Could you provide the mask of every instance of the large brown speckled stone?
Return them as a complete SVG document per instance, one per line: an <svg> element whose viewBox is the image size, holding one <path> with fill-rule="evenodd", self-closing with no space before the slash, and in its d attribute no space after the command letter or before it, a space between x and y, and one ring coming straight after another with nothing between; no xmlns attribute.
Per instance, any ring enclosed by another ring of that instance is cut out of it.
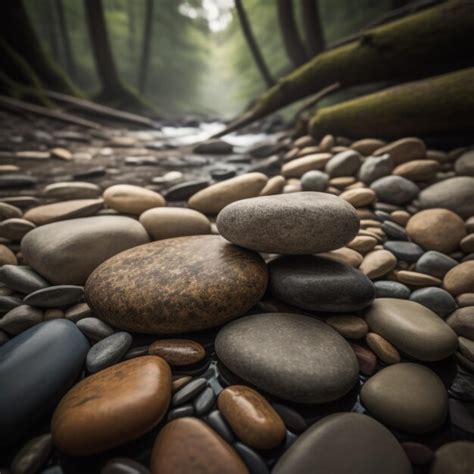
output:
<svg viewBox="0 0 474 474"><path fill-rule="evenodd" d="M116 327L130 331L157 334L169 334L196 331L221 325L243 314L260 300L267 286L267 269L262 259L257 254L228 243L219 236L205 235L184 237L153 242L119 254L105 262L93 272L86 284L85 293L86 299L96 315Z"/></svg>

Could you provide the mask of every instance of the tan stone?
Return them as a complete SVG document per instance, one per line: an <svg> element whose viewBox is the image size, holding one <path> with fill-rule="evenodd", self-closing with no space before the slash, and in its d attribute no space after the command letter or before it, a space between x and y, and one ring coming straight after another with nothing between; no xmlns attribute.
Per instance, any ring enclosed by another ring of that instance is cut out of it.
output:
<svg viewBox="0 0 474 474"><path fill-rule="evenodd" d="M374 237L364 236L358 235L351 241L346 246L358 252L363 253L369 252L371 250L377 245L377 241Z"/></svg>
<svg viewBox="0 0 474 474"><path fill-rule="evenodd" d="M360 270L370 278L373 279L377 278L386 274L395 268L397 261L396 257L390 252L386 250L376 250L367 254L364 258L359 268Z"/></svg>
<svg viewBox="0 0 474 474"><path fill-rule="evenodd" d="M340 177L335 177L331 179L330 178L329 185L338 189L344 189L353 184L356 182L356 178L351 176L338 176Z"/></svg>
<svg viewBox="0 0 474 474"><path fill-rule="evenodd" d="M166 205L166 201L160 194L145 188L138 186L123 184L117 184L106 189L103 194L103 198L107 206L120 212L126 214L138 215L149 209L157 207L161 207Z"/></svg>
<svg viewBox="0 0 474 474"><path fill-rule="evenodd" d="M366 323L363 319L356 316L350 315L336 315L325 318L325 322L332 327L344 337L351 339L359 339L365 336L368 331L368 327Z"/></svg>
<svg viewBox="0 0 474 474"><path fill-rule="evenodd" d="M319 170L323 169L326 164L333 155L329 153L317 153L298 158L296 159L284 164L282 168L282 175L288 178L293 177L299 178L308 171L313 170Z"/></svg>
<svg viewBox="0 0 474 474"><path fill-rule="evenodd" d="M367 138L356 141L352 144L350 148L357 151L363 155L368 156L380 148L387 144L382 140L374 138Z"/></svg>
<svg viewBox="0 0 474 474"><path fill-rule="evenodd" d="M280 175L273 177L269 179L267 183L264 187L260 192L260 196L279 194L283 191L286 181L284 177Z"/></svg>
<svg viewBox="0 0 474 474"><path fill-rule="evenodd" d="M422 158L426 155L426 147L423 141L417 138L411 137L406 137L390 143L376 150L373 154L375 156L380 156L388 153L391 157L395 165Z"/></svg>
<svg viewBox="0 0 474 474"><path fill-rule="evenodd" d="M403 270L396 272L396 277L399 282L414 286L438 286L441 284L441 280L437 278L427 274L412 271Z"/></svg>
<svg viewBox="0 0 474 474"><path fill-rule="evenodd" d="M415 160L400 164L392 171L392 174L404 177L410 180L415 182L420 181L427 181L431 180L435 177L436 173L440 168L440 166L438 162L434 160L423 159L421 160Z"/></svg>
<svg viewBox="0 0 474 474"><path fill-rule="evenodd" d="M381 360L388 365L399 363L401 359L400 354L396 348L388 341L381 336L372 332L367 334L366 341L368 345L377 356Z"/></svg>
<svg viewBox="0 0 474 474"><path fill-rule="evenodd" d="M319 256L324 257L344 263L354 267L357 269L363 260L363 256L358 252L352 249L346 247L342 247L342 248L328 252L318 254Z"/></svg>
<svg viewBox="0 0 474 474"><path fill-rule="evenodd" d="M396 223L404 227L405 227L411 216L411 214L406 211L400 210L396 210L398 211L393 211L390 215L392 220Z"/></svg>
<svg viewBox="0 0 474 474"><path fill-rule="evenodd" d="M204 348L202 345L195 341L184 339L164 339L153 342L151 345L148 352L151 355L156 355L161 357L172 366L180 366L193 364L199 362L204 358L206 353Z"/></svg>
<svg viewBox="0 0 474 474"><path fill-rule="evenodd" d="M9 264L12 265L17 265L17 258L15 254L6 246L2 244L0 244L0 266Z"/></svg>
<svg viewBox="0 0 474 474"><path fill-rule="evenodd" d="M474 293L474 261L470 260L459 264L452 268L444 277L443 284L447 291L456 296L465 293Z"/></svg>

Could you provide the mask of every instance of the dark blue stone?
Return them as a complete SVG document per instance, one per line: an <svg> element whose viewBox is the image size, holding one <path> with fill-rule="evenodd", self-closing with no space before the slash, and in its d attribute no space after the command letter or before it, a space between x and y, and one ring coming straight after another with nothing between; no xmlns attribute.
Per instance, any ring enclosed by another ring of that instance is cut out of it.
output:
<svg viewBox="0 0 474 474"><path fill-rule="evenodd" d="M8 444L15 441L23 434L50 414L65 393L74 383L81 371L89 346L87 340L71 321L60 319L45 322L31 328L10 340L0 347L0 378L2 386L0 392L0 444Z"/></svg>

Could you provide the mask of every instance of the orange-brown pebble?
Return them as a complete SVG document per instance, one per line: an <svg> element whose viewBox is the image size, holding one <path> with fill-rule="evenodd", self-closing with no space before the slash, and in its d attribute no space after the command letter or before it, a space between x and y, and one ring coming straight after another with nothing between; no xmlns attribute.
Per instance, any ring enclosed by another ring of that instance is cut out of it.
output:
<svg viewBox="0 0 474 474"><path fill-rule="evenodd" d="M169 366L162 358L154 356L145 356L119 363L86 378L73 387L63 398L55 410L52 421L52 434L55 445L62 451L73 456L86 456L98 453L120 445L139 437L157 425L165 414L169 405L171 393L171 371Z"/></svg>
<svg viewBox="0 0 474 474"><path fill-rule="evenodd" d="M228 387L221 392L218 398L218 407L221 412L231 427L233 431L241 441L256 449L269 449L273 448L281 443L285 436L285 427L283 421L267 400L256 391L249 387L241 385L234 385Z"/></svg>
<svg viewBox="0 0 474 474"><path fill-rule="evenodd" d="M446 290L456 296L465 293L474 293L474 260L467 261L453 267L444 277L443 283Z"/></svg>
<svg viewBox="0 0 474 474"><path fill-rule="evenodd" d="M17 258L13 252L6 246L2 244L0 244L0 266L3 265L9 264L10 265L17 265Z"/></svg>
<svg viewBox="0 0 474 474"><path fill-rule="evenodd" d="M230 445L202 421L196 418L184 417L173 420L163 427L155 441L152 452L151 463L151 474L187 474L191 473L198 474L248 474L248 469L242 460Z"/></svg>
<svg viewBox="0 0 474 474"><path fill-rule="evenodd" d="M367 344L378 357L382 361L387 364L394 364L399 363L401 359L400 354L396 348L388 341L384 338L378 334L372 332L367 334L366 339Z"/></svg>
<svg viewBox="0 0 474 474"><path fill-rule="evenodd" d="M185 339L164 339L153 342L149 348L149 355L157 355L163 358L172 366L180 366L193 364L202 360L205 356L205 350L203 346L197 342Z"/></svg>
<svg viewBox="0 0 474 474"><path fill-rule="evenodd" d="M422 273L402 270L396 273L396 278L399 282L414 286L438 286L441 284L441 280L433 276Z"/></svg>

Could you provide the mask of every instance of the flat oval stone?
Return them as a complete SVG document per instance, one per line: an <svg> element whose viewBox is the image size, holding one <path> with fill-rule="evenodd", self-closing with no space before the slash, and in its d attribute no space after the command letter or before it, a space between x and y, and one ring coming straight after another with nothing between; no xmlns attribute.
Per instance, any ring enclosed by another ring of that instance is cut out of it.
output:
<svg viewBox="0 0 474 474"><path fill-rule="evenodd" d="M88 279L85 290L86 299L96 315L113 326L130 331L157 334L170 334L195 331L218 326L243 314L259 301L265 291L267 283L267 270L263 261L258 255L230 244L219 236L208 235L162 240L121 253L100 266ZM127 298L116 298L117 293L124 294Z"/></svg>
<svg viewBox="0 0 474 474"><path fill-rule="evenodd" d="M271 394L284 399L301 403L323 403L337 399L348 393L357 381L358 365L356 358L349 344L335 331L327 325L313 318L296 314L278 313L269 313L248 316L227 324L218 334L215 343L216 354L226 367L246 381ZM295 350L295 341L298 341L298 350Z"/></svg>
<svg viewBox="0 0 474 474"><path fill-rule="evenodd" d="M42 289L37 290L27 295L24 299L24 303L27 304L43 308L54 308L70 306L82 299L84 292L83 286L69 285L60 285L58 286L52 286Z"/></svg>
<svg viewBox="0 0 474 474"><path fill-rule="evenodd" d="M385 145L374 152L374 155L379 156L388 153L394 160L395 164L399 164L416 159L419 159L424 157L426 153L426 145L421 139L414 137L405 137Z"/></svg>
<svg viewBox="0 0 474 474"><path fill-rule="evenodd" d="M49 283L31 268L27 266L13 265L3 265L0 269L0 281L9 288L18 292L27 294L48 287Z"/></svg>
<svg viewBox="0 0 474 474"><path fill-rule="evenodd" d="M331 153L315 153L302 157L298 158L286 163L282 167L282 173L284 177L291 178L298 178L309 171L323 169L326 164L332 157Z"/></svg>
<svg viewBox="0 0 474 474"><path fill-rule="evenodd" d="M273 260L269 265L270 282L269 287L270 291L274 297L286 303L305 310L314 311L344 312L358 310L364 308L370 304L375 296L375 291L372 282L361 272L348 265L321 257L307 256L286 256Z"/></svg>
<svg viewBox="0 0 474 474"><path fill-rule="evenodd" d="M82 285L93 270L104 261L123 250L149 242L148 234L140 223L128 217L120 216L95 216L53 223L42 226L28 233L22 240L21 247L24 259L41 275L56 284Z"/></svg>
<svg viewBox="0 0 474 474"><path fill-rule="evenodd" d="M282 192L286 182L285 178L281 175L277 175L270 178L264 188L260 191L259 195L262 196L278 194Z"/></svg>
<svg viewBox="0 0 474 474"><path fill-rule="evenodd" d="M412 474L412 467L403 449L395 437L381 424L368 416L355 413L339 413L325 417L308 428L280 458L272 471L273 474L306 474L311 473L356 474Z"/></svg>
<svg viewBox="0 0 474 474"><path fill-rule="evenodd" d="M399 176L392 176L386 176L376 180L370 186L375 192L379 200L386 203L400 205L406 204L413 200L418 195L419 189L413 182Z"/></svg>
<svg viewBox="0 0 474 474"><path fill-rule="evenodd" d="M30 428L49 415L64 394L71 386L80 372L89 347L87 340L72 322L62 319L58 319L40 324L11 339L0 347L0 378L2 382L2 389L0 393L0 444L7 444L15 441Z"/></svg>
<svg viewBox="0 0 474 474"><path fill-rule="evenodd" d="M388 241L383 244L384 248L392 253L399 260L410 263L416 262L424 253L423 249L416 244L412 242L398 241Z"/></svg>
<svg viewBox="0 0 474 474"><path fill-rule="evenodd" d="M201 472L208 474L249 474L248 470L244 463L231 446L202 421L196 418L184 417L169 422L160 432L154 443L151 459L151 474L184 474Z"/></svg>
<svg viewBox="0 0 474 474"><path fill-rule="evenodd" d="M441 380L434 372L422 365L410 363L400 363L383 369L373 376L362 386L361 395L361 400L371 414L384 423L395 428L412 433L423 433L434 430L444 422L448 409L448 399L446 390Z"/></svg>
<svg viewBox="0 0 474 474"><path fill-rule="evenodd" d="M270 449L275 447L283 441L286 433L285 425L279 415L265 398L252 388L241 385L233 385L226 388L219 394L218 401L218 408L228 422L234 432L241 441L256 449Z"/></svg>
<svg viewBox="0 0 474 474"><path fill-rule="evenodd" d="M47 433L34 438L25 444L15 456L11 464L12 473L25 474L34 473L38 471L48 459L53 448L52 438L50 433Z"/></svg>
<svg viewBox="0 0 474 474"><path fill-rule="evenodd" d="M24 219L16 218L11 218L0 222L0 237L7 239L11 241L16 242L20 241L23 237L25 235L36 227L33 223L28 221Z"/></svg>
<svg viewBox="0 0 474 474"><path fill-rule="evenodd" d="M94 317L85 317L76 322L77 327L89 338L93 340L98 341L107 337L114 333L114 329L104 322Z"/></svg>
<svg viewBox="0 0 474 474"><path fill-rule="evenodd" d="M1 266L6 265L17 265L17 259L15 254L6 246L2 244L0 244L0 264Z"/></svg>
<svg viewBox="0 0 474 474"><path fill-rule="evenodd" d="M388 250L374 250L365 255L364 259L358 269L368 277L374 279L382 276L388 273L395 268L397 261L396 257Z"/></svg>
<svg viewBox="0 0 474 474"><path fill-rule="evenodd" d="M33 326L37 325L43 321L43 313L41 310L28 305L23 304L12 309L5 314L0 320L0 329L10 334L17 335Z"/></svg>
<svg viewBox="0 0 474 474"><path fill-rule="evenodd" d="M410 296L410 300L414 301L423 305L430 309L441 317L446 317L454 311L456 310L456 303L453 297L446 290L435 287L426 287L414 291Z"/></svg>
<svg viewBox="0 0 474 474"><path fill-rule="evenodd" d="M132 340L132 336L126 332L117 332L101 340L91 347L86 358L86 363L87 369L90 373L94 373L104 369L114 364L122 359L130 347Z"/></svg>
<svg viewBox="0 0 474 474"><path fill-rule="evenodd" d="M46 186L43 192L45 197L61 200L61 199L66 200L87 199L99 197L100 189L96 184L87 182L77 182L64 182L54 183Z"/></svg>
<svg viewBox="0 0 474 474"><path fill-rule="evenodd" d="M430 474L467 474L471 473L474 467L474 443L471 441L453 441L455 442L446 443L436 450L434 460L431 467Z"/></svg>
<svg viewBox="0 0 474 474"><path fill-rule="evenodd" d="M168 201L175 201L186 200L199 191L208 187L210 183L208 180L195 180L177 184L171 187L166 191L165 196Z"/></svg>
<svg viewBox="0 0 474 474"><path fill-rule="evenodd" d="M452 268L457 265L458 262L450 257L439 252L433 251L427 251L424 255L420 257L416 264L416 271L434 276L438 278L443 278L446 273Z"/></svg>
<svg viewBox="0 0 474 474"><path fill-rule="evenodd" d="M63 398L55 410L52 421L52 432L54 443L61 451L73 456L85 456L101 452L139 437L156 426L165 414L169 404L171 392L171 370L164 360L155 356L145 356L119 363L84 379L70 390Z"/></svg>
<svg viewBox="0 0 474 474"><path fill-rule="evenodd" d="M457 341L456 334L441 318L426 307L412 301L388 298L376 298L366 313L365 317L371 331L381 335L390 342L398 349L412 357L424 361L435 361L444 359L454 353L457 347Z"/></svg>
<svg viewBox="0 0 474 474"><path fill-rule="evenodd" d="M260 197L238 201L224 208L219 214L216 221L219 231L223 237L240 246L262 252L285 254L308 254L324 252L339 248L354 238L359 228L359 219L353 207L342 199L325 193L305 192L299 193ZM314 232L314 228L325 229L325 232Z"/></svg>
<svg viewBox="0 0 474 474"><path fill-rule="evenodd" d="M390 174L393 168L393 161L389 154L385 154L377 157L371 156L367 157L363 162L359 170L358 176L359 180L366 184L370 185L373 182L381 178Z"/></svg>
<svg viewBox="0 0 474 474"><path fill-rule="evenodd" d="M474 261L472 260L458 264L446 273L443 282L445 288L452 294L456 296L463 293L474 293Z"/></svg>
<svg viewBox="0 0 474 474"><path fill-rule="evenodd" d="M152 208L164 206L166 203L164 198L160 194L148 189L138 186L123 184L117 184L106 189L103 194L103 198L108 207L116 210L121 213L127 214L140 215L145 211Z"/></svg>
<svg viewBox="0 0 474 474"><path fill-rule="evenodd" d="M171 366L182 366L197 363L205 357L206 353L204 347L197 342L191 340L181 339L163 339L152 343L148 352L151 355L157 355L165 359Z"/></svg>

